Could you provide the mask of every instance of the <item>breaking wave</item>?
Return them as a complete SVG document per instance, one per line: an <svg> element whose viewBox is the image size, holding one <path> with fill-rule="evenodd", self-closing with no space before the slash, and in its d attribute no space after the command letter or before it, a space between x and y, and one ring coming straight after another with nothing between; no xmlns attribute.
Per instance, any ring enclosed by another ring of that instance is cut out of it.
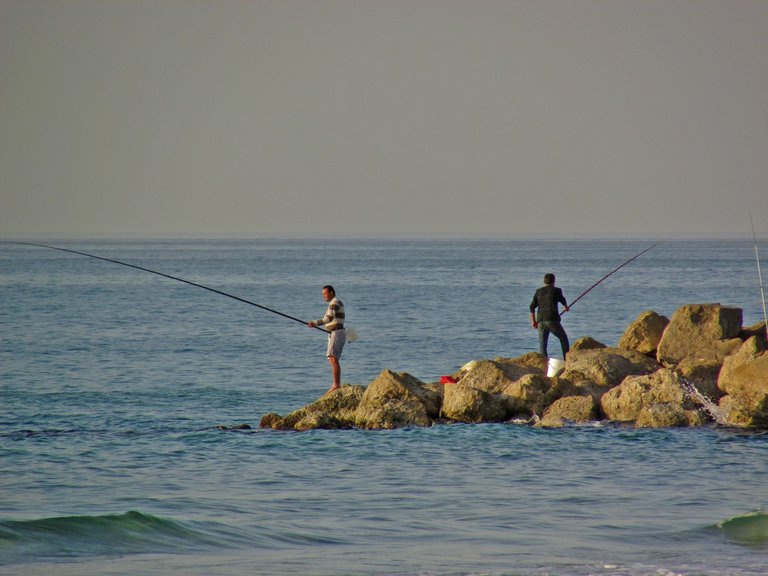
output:
<svg viewBox="0 0 768 576"><path fill-rule="evenodd" d="M225 547L233 544L232 539L223 532L212 529L194 528L172 520L134 511L124 513L94 516L69 516L17 521L0 521L0 562L18 560L22 555L72 557L88 555L99 555L166 552L170 553L205 548Z"/></svg>
<svg viewBox="0 0 768 576"><path fill-rule="evenodd" d="M715 526L724 534L727 539L735 543L758 547L768 547L768 513L762 511L759 511L737 516L719 523Z"/></svg>

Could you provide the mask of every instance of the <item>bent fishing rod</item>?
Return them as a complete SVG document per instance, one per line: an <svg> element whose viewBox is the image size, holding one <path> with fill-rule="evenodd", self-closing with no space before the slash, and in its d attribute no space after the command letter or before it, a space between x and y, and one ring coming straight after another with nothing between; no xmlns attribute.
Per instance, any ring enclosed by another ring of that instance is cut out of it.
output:
<svg viewBox="0 0 768 576"><path fill-rule="evenodd" d="M760 287L766 334L766 338L768 341L768 313L766 309L766 303L759 257L757 239L751 214L749 214L754 244L754 249L757 267L758 276Z"/></svg>
<svg viewBox="0 0 768 576"><path fill-rule="evenodd" d="M5 243L31 246L56 250L83 256L128 267L174 280L209 291L241 302L300 323L306 326L307 322L300 319L270 308L231 294L197 283L181 278L136 265L67 248L37 243L12 241L1 241ZM328 331L318 326L312 327L324 333L328 333Z"/></svg>
<svg viewBox="0 0 768 576"><path fill-rule="evenodd" d="M577 302L592 290L612 275L619 270L655 247L657 245L654 244L624 262L605 275L583 292L575 299L571 303L568 307L569 309ZM567 310L563 312L564 314Z"/></svg>

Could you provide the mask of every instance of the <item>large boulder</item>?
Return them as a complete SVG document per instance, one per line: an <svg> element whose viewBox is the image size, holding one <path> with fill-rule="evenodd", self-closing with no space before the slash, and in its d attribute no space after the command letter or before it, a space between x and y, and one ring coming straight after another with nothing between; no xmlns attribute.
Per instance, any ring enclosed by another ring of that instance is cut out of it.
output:
<svg viewBox="0 0 768 576"><path fill-rule="evenodd" d="M624 422L635 422L643 426L681 426L697 420L686 413L697 409L687 397L675 371L668 369L661 369L652 374L628 377L618 386L605 393L601 400L601 409L609 420Z"/></svg>
<svg viewBox="0 0 768 576"><path fill-rule="evenodd" d="M542 414L545 408L550 405L553 399L550 395L553 380L541 374L529 374L509 384L501 391L507 403L507 412L511 415L525 415Z"/></svg>
<svg viewBox="0 0 768 576"><path fill-rule="evenodd" d="M566 370L560 377L573 381L588 380L603 388L611 388L621 383L627 376L648 374L657 370L659 366L654 360L636 351L619 348L604 348L600 349L588 349L569 352L566 363Z"/></svg>
<svg viewBox="0 0 768 576"><path fill-rule="evenodd" d="M717 386L718 377L722 364L718 359L710 358L698 359L694 357L685 357L675 368L682 381L690 386L694 386L698 393L716 404L724 394Z"/></svg>
<svg viewBox="0 0 768 576"><path fill-rule="evenodd" d="M765 343L768 336L766 329L766 323L767 322L763 321L748 327L743 327L739 335L740 339L745 341L754 336L756 336Z"/></svg>
<svg viewBox="0 0 768 576"><path fill-rule="evenodd" d="M480 360L471 362L465 365L459 375L459 382L473 388L492 393L498 393L505 389L509 384L529 374L542 374L540 366L533 365L533 360L528 364L520 363L512 359L497 359L495 360ZM536 362L541 363L544 358L537 354Z"/></svg>
<svg viewBox="0 0 768 576"><path fill-rule="evenodd" d="M763 339L757 336L753 336L743 344L737 353L725 359L718 378L718 386L727 396L721 399L720 406L725 419L728 424L747 427L768 425L768 353Z"/></svg>
<svg viewBox="0 0 768 576"><path fill-rule="evenodd" d="M570 347L570 351L574 351L607 348L606 345L588 336L584 336L576 340Z"/></svg>
<svg viewBox="0 0 768 576"><path fill-rule="evenodd" d="M506 420L507 410L506 400L503 396L470 386L462 381L445 385L441 416L444 418L455 421L468 423L491 422L500 422Z"/></svg>
<svg viewBox="0 0 768 576"><path fill-rule="evenodd" d="M667 366L677 364L687 357L695 357L701 359L711 358L721 361L736 350L741 344L739 337L742 324L742 312L740 308L722 306L719 302L712 304L691 304L680 307L674 314L663 334L658 346L657 359L660 363Z"/></svg>
<svg viewBox="0 0 768 576"><path fill-rule="evenodd" d="M679 405L671 403L659 403L643 406L634 425L639 428L655 428L672 427L695 426L703 425L708 421L701 411L697 410L685 410Z"/></svg>
<svg viewBox="0 0 768 576"><path fill-rule="evenodd" d="M660 315L653 311L645 311L640 314L628 327L620 339L617 347L636 351L654 357L656 356L657 349L663 333L670 321L667 317Z"/></svg>
<svg viewBox="0 0 768 576"><path fill-rule="evenodd" d="M502 365L513 364L519 368L525 368L530 369L531 373L546 373L547 369L547 358L536 352L529 352L518 357L512 358L499 357L494 360Z"/></svg>
<svg viewBox="0 0 768 576"><path fill-rule="evenodd" d="M598 415L597 404L595 400L592 396L568 396L556 400L544 413L539 425L545 427L559 427L571 422L579 423L592 421L597 419Z"/></svg>
<svg viewBox="0 0 768 576"><path fill-rule="evenodd" d="M389 429L410 426L429 426L439 414L441 400L440 396L415 377L406 373L396 373L385 369L366 389L354 414L354 423L356 427L370 429Z"/></svg>
<svg viewBox="0 0 768 576"><path fill-rule="evenodd" d="M285 417L272 413L265 415L260 422L260 427L287 430L304 430L321 428L326 429L349 428L355 426L355 415L366 389L362 386L345 384L338 390L324 396L306 406L292 412Z"/></svg>

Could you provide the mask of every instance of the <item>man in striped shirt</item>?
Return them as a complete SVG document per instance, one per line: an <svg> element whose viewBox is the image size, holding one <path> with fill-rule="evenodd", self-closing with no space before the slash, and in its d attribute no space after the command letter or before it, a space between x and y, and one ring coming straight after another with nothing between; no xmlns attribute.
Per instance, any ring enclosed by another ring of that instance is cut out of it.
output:
<svg viewBox="0 0 768 576"><path fill-rule="evenodd" d="M341 368L339 362L346 339L346 332L344 327L345 313L343 303L336 296L334 288L329 285L322 287L322 295L328 306L325 316L320 319L308 322L308 326L312 328L322 326L329 333L328 337L327 356L332 370L333 383L326 394L340 388Z"/></svg>

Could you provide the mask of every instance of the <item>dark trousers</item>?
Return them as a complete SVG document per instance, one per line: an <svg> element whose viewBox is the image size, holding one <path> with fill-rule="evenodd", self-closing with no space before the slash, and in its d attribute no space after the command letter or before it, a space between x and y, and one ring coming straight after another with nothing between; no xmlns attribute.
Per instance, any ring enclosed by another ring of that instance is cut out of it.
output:
<svg viewBox="0 0 768 576"><path fill-rule="evenodd" d="M547 357L547 350L549 334L551 333L559 339L561 346L564 360L570 348L567 334L559 321L538 321L539 347L540 354Z"/></svg>

